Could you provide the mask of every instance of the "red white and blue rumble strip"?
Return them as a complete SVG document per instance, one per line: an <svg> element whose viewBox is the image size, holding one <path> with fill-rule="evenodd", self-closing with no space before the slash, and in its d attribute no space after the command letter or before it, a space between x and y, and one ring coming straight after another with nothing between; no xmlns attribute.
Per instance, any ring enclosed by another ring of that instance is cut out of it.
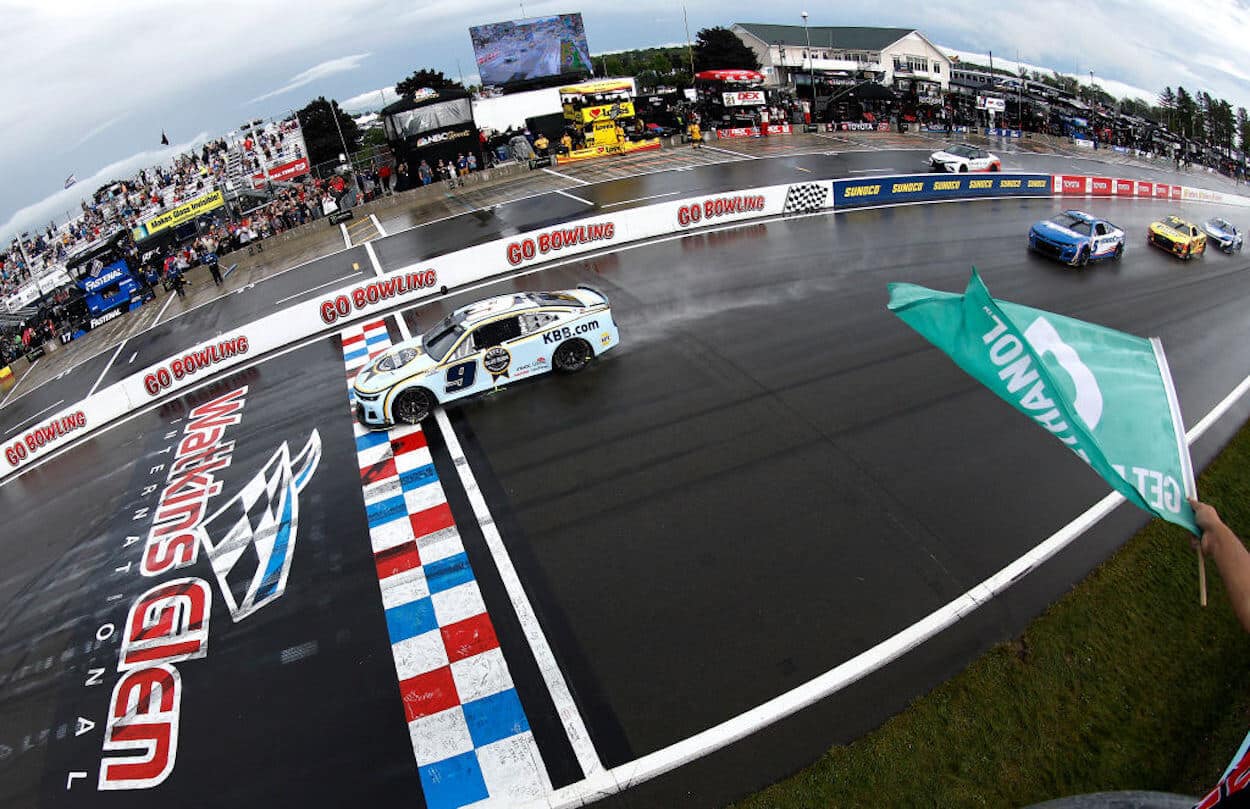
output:
<svg viewBox="0 0 1250 809"><path fill-rule="evenodd" d="M430 808L511 806L539 799L551 791L548 776L506 664L420 426L400 425L385 431L370 431L353 420L363 496L401 698L426 803ZM349 328L341 333L350 400L351 382L360 367L392 346L383 320Z"/></svg>

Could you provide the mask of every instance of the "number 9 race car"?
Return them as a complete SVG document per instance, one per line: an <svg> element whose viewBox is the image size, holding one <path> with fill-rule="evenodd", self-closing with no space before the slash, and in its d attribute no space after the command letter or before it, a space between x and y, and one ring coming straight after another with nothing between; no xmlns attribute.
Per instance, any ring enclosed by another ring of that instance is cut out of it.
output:
<svg viewBox="0 0 1250 809"><path fill-rule="evenodd" d="M606 295L583 285L573 290L508 294L486 299L458 309L420 336L397 344L361 368L353 383L357 420L367 427L381 429L399 422L414 424L421 422L437 405L495 390L510 382L550 371L574 372L582 369L591 359L619 344L619 336Z"/></svg>
<svg viewBox="0 0 1250 809"><path fill-rule="evenodd" d="M1078 210L1069 210L1033 224L1029 233L1029 248L1033 251L1058 259L1072 266L1084 266L1091 260L1108 259L1119 259L1123 253L1126 233L1116 225Z"/></svg>

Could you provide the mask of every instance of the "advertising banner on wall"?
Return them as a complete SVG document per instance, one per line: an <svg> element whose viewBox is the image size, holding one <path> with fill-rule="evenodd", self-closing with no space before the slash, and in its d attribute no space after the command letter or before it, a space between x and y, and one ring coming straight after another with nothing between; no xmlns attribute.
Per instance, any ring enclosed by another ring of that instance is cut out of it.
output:
<svg viewBox="0 0 1250 809"><path fill-rule="evenodd" d="M223 206L224 202L223 193L219 190L196 198L168 210L163 213L149 219L133 229L133 238L137 241L160 232L166 229L177 226Z"/></svg>
<svg viewBox="0 0 1250 809"><path fill-rule="evenodd" d="M939 175L925 174L834 181L834 206L840 208L912 201L930 201L939 199L987 196L1022 195L1044 196L1050 195L1051 175L1016 174L1012 175L988 174Z"/></svg>
<svg viewBox="0 0 1250 809"><path fill-rule="evenodd" d="M270 167L268 174L268 181L277 182L286 182L307 174L310 168L308 158L301 158L290 162ZM266 182L266 175L263 171L252 175L253 187L262 188Z"/></svg>

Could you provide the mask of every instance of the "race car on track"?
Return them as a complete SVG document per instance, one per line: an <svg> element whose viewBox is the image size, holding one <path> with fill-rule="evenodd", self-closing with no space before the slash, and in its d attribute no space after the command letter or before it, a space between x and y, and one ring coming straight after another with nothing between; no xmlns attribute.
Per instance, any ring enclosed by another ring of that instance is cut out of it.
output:
<svg viewBox="0 0 1250 809"><path fill-rule="evenodd" d="M1001 170L1001 162L998 156L983 149L966 144L956 144L930 154L929 163L931 170L956 173L965 172L995 172Z"/></svg>
<svg viewBox="0 0 1250 809"><path fill-rule="evenodd" d="M1077 210L1068 210L1034 224L1029 231L1029 249L1062 261L1073 266L1085 266L1088 262L1103 259L1118 259L1123 255L1125 240L1125 231L1111 223Z"/></svg>
<svg viewBox="0 0 1250 809"><path fill-rule="evenodd" d="M369 428L384 428L399 422L414 424L421 422L437 405L497 389L511 382L553 370L568 372L580 371L591 359L619 344L619 336L606 295L583 285L571 290L509 294L486 299L458 309L420 336L397 344L365 365L356 376L353 385L357 420Z"/></svg>
<svg viewBox="0 0 1250 809"><path fill-rule="evenodd" d="M1203 222L1202 228L1209 238L1225 253L1231 253L1241 250L1243 245L1243 234L1233 225L1226 220L1216 217Z"/></svg>
<svg viewBox="0 0 1250 809"><path fill-rule="evenodd" d="M1181 258L1188 259L1205 252L1207 237L1197 226L1174 215L1168 215L1161 220L1150 223L1147 234L1147 242Z"/></svg>

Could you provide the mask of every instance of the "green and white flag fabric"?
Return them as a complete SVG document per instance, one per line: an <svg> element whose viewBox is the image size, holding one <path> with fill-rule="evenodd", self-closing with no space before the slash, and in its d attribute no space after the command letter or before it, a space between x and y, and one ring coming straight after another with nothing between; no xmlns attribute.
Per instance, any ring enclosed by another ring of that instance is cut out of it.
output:
<svg viewBox="0 0 1250 809"><path fill-rule="evenodd" d="M1148 512L1199 534L1187 497L1195 495L1192 465L1174 386L1160 342L1029 307L992 299L975 268L964 295L933 290L910 284L890 284L889 310L953 359L958 366L1067 445L1128 500Z"/></svg>

